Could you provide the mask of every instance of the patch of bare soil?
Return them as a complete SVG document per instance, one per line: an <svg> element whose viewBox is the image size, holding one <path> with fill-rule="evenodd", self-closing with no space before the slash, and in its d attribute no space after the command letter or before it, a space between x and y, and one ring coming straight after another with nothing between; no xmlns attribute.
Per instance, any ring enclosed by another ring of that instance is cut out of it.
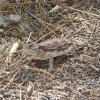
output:
<svg viewBox="0 0 100 100"><path fill-rule="evenodd" d="M0 0L0 100L100 100L100 0L14 0ZM42 41L59 37L65 37L68 39L77 40L78 43L83 44L73 55L64 56L60 57L56 57L54 60L54 68L51 73L48 69L49 65L48 64L48 60L44 61L40 61L36 60L32 63L30 55L23 53L22 49L24 44L35 41L39 43Z"/></svg>

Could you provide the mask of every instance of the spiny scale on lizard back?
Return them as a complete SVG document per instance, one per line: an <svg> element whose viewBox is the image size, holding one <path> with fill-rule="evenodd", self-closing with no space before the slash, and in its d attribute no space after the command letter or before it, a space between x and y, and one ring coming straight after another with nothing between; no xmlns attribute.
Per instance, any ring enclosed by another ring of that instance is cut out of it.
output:
<svg viewBox="0 0 100 100"><path fill-rule="evenodd" d="M72 45L74 45L69 41L64 40L66 39L56 39L58 38L50 40L49 40L45 42L41 42L38 46L39 49L41 49L45 52L49 52L60 51L58 52L63 51L67 49Z"/></svg>

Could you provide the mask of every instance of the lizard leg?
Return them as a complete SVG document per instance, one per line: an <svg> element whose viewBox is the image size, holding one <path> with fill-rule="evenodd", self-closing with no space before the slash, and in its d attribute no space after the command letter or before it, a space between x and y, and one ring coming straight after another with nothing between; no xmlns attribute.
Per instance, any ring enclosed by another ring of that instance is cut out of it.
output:
<svg viewBox="0 0 100 100"><path fill-rule="evenodd" d="M51 72L53 69L53 65L54 59L55 58L51 57L49 59L49 66L50 66L48 70Z"/></svg>

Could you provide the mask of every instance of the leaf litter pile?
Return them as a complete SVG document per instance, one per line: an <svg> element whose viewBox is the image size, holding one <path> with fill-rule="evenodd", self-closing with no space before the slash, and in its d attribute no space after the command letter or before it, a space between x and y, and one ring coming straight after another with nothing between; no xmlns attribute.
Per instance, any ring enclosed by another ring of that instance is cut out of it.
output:
<svg viewBox="0 0 100 100"><path fill-rule="evenodd" d="M98 0L14 0L0 0L0 100L100 100L100 1ZM26 54L22 51L24 44L34 42L40 43L47 40L57 38L61 38L63 37L67 40L77 41L76 43L81 45L78 49L73 52L75 53L70 55L65 56L65 55L54 58L53 70L51 73L48 69L49 65L47 60L38 60L30 61L32 60L30 55Z"/></svg>

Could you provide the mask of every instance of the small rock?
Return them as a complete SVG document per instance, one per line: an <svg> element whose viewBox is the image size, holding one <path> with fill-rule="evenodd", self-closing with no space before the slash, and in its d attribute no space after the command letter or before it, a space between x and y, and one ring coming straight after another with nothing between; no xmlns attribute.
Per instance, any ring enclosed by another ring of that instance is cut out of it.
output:
<svg viewBox="0 0 100 100"><path fill-rule="evenodd" d="M21 20L21 16L16 14L10 14L10 20L12 20L16 22L19 22Z"/></svg>
<svg viewBox="0 0 100 100"><path fill-rule="evenodd" d="M58 11L58 10L62 8L58 5L57 5L48 12L53 13L54 13Z"/></svg>
<svg viewBox="0 0 100 100"><path fill-rule="evenodd" d="M0 98L3 98L3 96L4 95L0 94Z"/></svg>
<svg viewBox="0 0 100 100"><path fill-rule="evenodd" d="M0 5L7 4L9 4L8 0L0 0Z"/></svg>
<svg viewBox="0 0 100 100"><path fill-rule="evenodd" d="M9 18L1 15L0 18L0 27L7 27L5 26L9 25L10 21L11 22Z"/></svg>
<svg viewBox="0 0 100 100"><path fill-rule="evenodd" d="M18 2L18 4L22 1L18 0L15 0L17 4Z"/></svg>
<svg viewBox="0 0 100 100"><path fill-rule="evenodd" d="M16 96L13 92L11 95L11 96L15 97Z"/></svg>
<svg viewBox="0 0 100 100"><path fill-rule="evenodd" d="M17 94L13 93L11 94L11 98L16 99L16 95Z"/></svg>
<svg viewBox="0 0 100 100"><path fill-rule="evenodd" d="M11 93L7 92L5 92L4 95L5 98L7 98L11 96Z"/></svg>

